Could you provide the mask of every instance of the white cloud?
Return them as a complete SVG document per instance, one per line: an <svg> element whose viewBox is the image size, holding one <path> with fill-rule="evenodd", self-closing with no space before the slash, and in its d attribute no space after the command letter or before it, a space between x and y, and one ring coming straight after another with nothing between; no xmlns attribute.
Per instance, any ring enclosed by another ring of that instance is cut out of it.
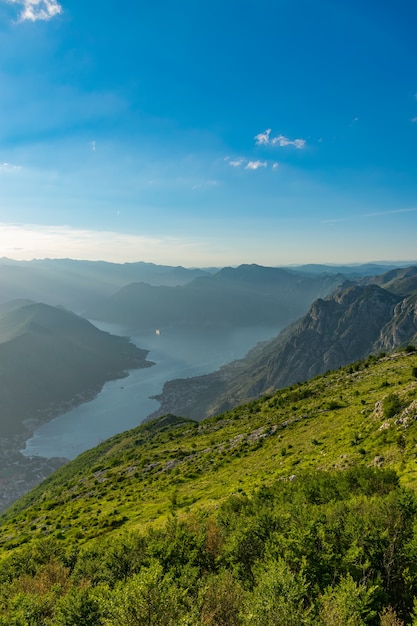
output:
<svg viewBox="0 0 417 626"><path fill-rule="evenodd" d="M299 139L291 140L286 137L282 135L278 135L280 136L275 137L270 140L271 145L277 145L277 144L282 147L284 147L292 145L296 147L297 149L301 149L304 148L306 141L303 139Z"/></svg>
<svg viewBox="0 0 417 626"><path fill-rule="evenodd" d="M268 129L262 133L260 133L254 137L257 145L268 145L270 142L270 137L271 129Z"/></svg>
<svg viewBox="0 0 417 626"><path fill-rule="evenodd" d="M417 121L417 117L413 117L411 120L411 122L416 123Z"/></svg>
<svg viewBox="0 0 417 626"><path fill-rule="evenodd" d="M254 137L256 145L269 145L273 146L277 145L281 147L293 146L297 149L302 149L305 147L306 141L305 139L297 139L291 140L281 134L275 137L270 137L271 129L267 129L262 133L260 133Z"/></svg>
<svg viewBox="0 0 417 626"><path fill-rule="evenodd" d="M272 169L277 169L279 167L279 163L278 162L274 162L272 166Z"/></svg>
<svg viewBox="0 0 417 626"><path fill-rule="evenodd" d="M237 168L243 166L245 170L256 170L260 168L268 168L268 161L259 161L261 160L252 161L248 159L243 157L239 157L238 159L230 160L230 157L226 157L224 160L232 167ZM278 162L271 167L278 167Z"/></svg>
<svg viewBox="0 0 417 626"><path fill-rule="evenodd" d="M262 168L266 168L267 166L267 161L261 161L257 160L259 161L249 161L245 167L245 169L250 170L256 170L262 167Z"/></svg>
<svg viewBox="0 0 417 626"><path fill-rule="evenodd" d="M40 20L49 20L62 13L62 7L57 0L7 0L11 3L20 5L22 7L18 20L22 22L27 20L34 22Z"/></svg>
<svg viewBox="0 0 417 626"><path fill-rule="evenodd" d="M245 161L245 159L243 158L238 158L240 159L233 160L229 160L229 165L233 167L240 167Z"/></svg>

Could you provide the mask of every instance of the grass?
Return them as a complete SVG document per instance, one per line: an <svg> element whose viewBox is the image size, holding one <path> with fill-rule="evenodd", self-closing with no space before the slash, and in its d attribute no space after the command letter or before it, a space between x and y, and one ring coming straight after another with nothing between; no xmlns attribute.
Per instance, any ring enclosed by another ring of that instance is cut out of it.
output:
<svg viewBox="0 0 417 626"><path fill-rule="evenodd" d="M306 469L343 469L356 464L391 466L398 471L404 485L417 488L417 381L412 371L417 365L417 352L402 353L369 359L288 388L200 423L170 416L118 435L81 455L19 501L0 518L0 554L40 537L53 536L68 544L85 543L106 534L161 525L174 513L179 517L197 509L211 511L224 499L234 493L250 493L262 484L271 484L278 479L287 479ZM398 398L399 410L388 418L383 409L384 398L393 394Z"/></svg>

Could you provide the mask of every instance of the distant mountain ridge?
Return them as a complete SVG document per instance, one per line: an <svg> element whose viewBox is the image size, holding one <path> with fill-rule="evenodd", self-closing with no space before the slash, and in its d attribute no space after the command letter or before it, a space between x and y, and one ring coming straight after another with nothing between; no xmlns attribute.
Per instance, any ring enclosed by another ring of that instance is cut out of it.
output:
<svg viewBox="0 0 417 626"><path fill-rule="evenodd" d="M375 279L366 279L357 283L347 281L331 295L324 299L320 298L315 301L306 315L280 333L277 337L254 349L242 360L230 364L211 374L194 378L174 380L165 384L162 394L156 398L161 401L161 407L153 416L171 412L195 419L200 419L220 412L279 388L299 382L381 351L391 351L399 346L417 342L417 267L393 271Z"/></svg>
<svg viewBox="0 0 417 626"><path fill-rule="evenodd" d="M28 261L18 261L2 258L0 262L0 303L21 298L28 298L38 302L43 302L53 306L62 305L79 313L103 298L109 296L124 286L135 281L142 281L156 285L182 285L198 276L206 275L205 270L157 265L143 262L119 264L100 261L81 261L70 259L48 259Z"/></svg>
<svg viewBox="0 0 417 626"><path fill-rule="evenodd" d="M18 261L0 257L0 303L23 298L56 306L62 305L80 314L90 308L97 307L98 303L111 296L127 285L137 282L142 282L155 286L177 286L184 285L199 277L209 277L218 272L220 268L185 268L181 266L168 266L140 261L131 263L114 263L102 261L91 261L67 259L35 259L31 261ZM313 275L325 274L329 275L342 274L348 278L352 278L380 274L403 264L398 265L372 264L360 264L349 266L319 265L309 265L290 268L273 268L307 277Z"/></svg>
<svg viewBox="0 0 417 626"><path fill-rule="evenodd" d="M118 324L137 330L154 328L194 326L201 327L268 325L277 327L286 325L304 313L315 298L326 295L345 279L340 275L305 275L279 268L266 267L254 265L240 265L236 268L224 268L212 276L199 277L183 286L171 287L157 287L142 283L133 283L123 288L118 292L98 305L86 311L85 316L89 318Z"/></svg>
<svg viewBox="0 0 417 626"><path fill-rule="evenodd" d="M417 264L417 261L409 261L405 262L391 263L386 262L372 263L354 263L350 265L324 264L308 264L293 266L293 269L299 272L318 273L340 273L349 278L358 278L368 276L372 277L383 274L398 268L409 267Z"/></svg>

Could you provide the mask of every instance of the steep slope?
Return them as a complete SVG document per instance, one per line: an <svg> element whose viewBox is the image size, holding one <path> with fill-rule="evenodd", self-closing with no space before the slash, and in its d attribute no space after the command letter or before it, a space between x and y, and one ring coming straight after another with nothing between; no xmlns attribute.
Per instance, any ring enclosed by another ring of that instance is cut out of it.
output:
<svg viewBox="0 0 417 626"><path fill-rule="evenodd" d="M196 419L215 414L262 394L309 378L379 351L390 350L407 343L412 343L417 335L416 297L414 293L417 288L417 272L416 267L392 272L376 281L391 286L389 291L367 280L364 284L347 283L326 299L319 299L315 301L306 315L284 331L276 338L250 352L247 357L211 374L193 379L174 380L167 383L158 399L162 402L160 409L155 415L172 412Z"/></svg>
<svg viewBox="0 0 417 626"><path fill-rule="evenodd" d="M277 327L285 325L305 312L315 298L326 295L343 280L343 276L315 275L299 274L293 271L250 265L243 265L237 268L224 268L214 275L198 278L184 286L172 287L155 287L142 283L135 283L127 286L96 307L89 309L84 315L89 318L120 324L138 330L171 327L196 326L200 328L211 327L266 325Z"/></svg>
<svg viewBox="0 0 417 626"><path fill-rule="evenodd" d="M2 624L76 625L219 624L242 626L365 624L372 626L413 624L413 602L417 594L417 516L415 443L417 436L417 352L370 358L199 423L170 415L110 439L62 468L0 517L0 620Z"/></svg>
<svg viewBox="0 0 417 626"><path fill-rule="evenodd" d="M147 366L146 353L132 345L127 339L113 336L100 331L87 321L66 310L42 304L32 304L25 306L19 306L0 317L0 402L2 409L0 427L0 437L22 432L24 421L30 420L34 423L45 419L58 408L81 400L85 395L96 391L108 380L121 377L126 369Z"/></svg>
<svg viewBox="0 0 417 626"><path fill-rule="evenodd" d="M249 490L256 486L312 468L317 469L344 468L361 463L390 465L400 470L406 483L416 484L414 444L417 436L417 353L402 352L391 356L370 358L295 386L277 391L271 395L200 423L173 416L166 416L114 437L69 463L16 503L1 517L0 550L32 541L45 535L60 536L63 542L84 542L112 531L121 525L132 529L165 519L169 512L211 508L223 498L234 492Z"/></svg>

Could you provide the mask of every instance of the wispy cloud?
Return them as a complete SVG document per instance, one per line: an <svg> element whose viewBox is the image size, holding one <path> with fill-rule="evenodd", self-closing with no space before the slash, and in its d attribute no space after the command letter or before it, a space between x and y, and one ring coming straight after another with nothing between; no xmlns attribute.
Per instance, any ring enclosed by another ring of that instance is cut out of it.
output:
<svg viewBox="0 0 417 626"><path fill-rule="evenodd" d="M8 0L9 3L16 4L22 8L19 17L19 21L30 21L34 22L40 20L49 20L62 13L63 9L57 0Z"/></svg>
<svg viewBox="0 0 417 626"><path fill-rule="evenodd" d="M239 158L234 160L229 160L229 165L233 167L239 167L245 163L245 159L243 158Z"/></svg>
<svg viewBox="0 0 417 626"><path fill-rule="evenodd" d="M358 219L374 217L381 217L391 215L395 215L403 213L408 213L417 212L417 208L405 208L401 209L395 209L384 211L379 211L375 212L349 216L339 218L322 220L322 223L335 223L351 221Z"/></svg>
<svg viewBox="0 0 417 626"><path fill-rule="evenodd" d="M236 168L240 167L244 167L245 170L256 170L260 168L268 168L268 161L252 160L242 157L234 159L230 159L230 157L225 157L225 161L232 167ZM279 164L275 163L271 166L274 168L278 167Z"/></svg>
<svg viewBox="0 0 417 626"><path fill-rule="evenodd" d="M255 161L249 161L245 167L246 170L256 170L260 168L266 168L267 166L267 161L262 161L259 160Z"/></svg>
<svg viewBox="0 0 417 626"><path fill-rule="evenodd" d="M207 188L215 187L219 184L217 180L211 179L212 180L208 180L197 183L192 186L192 190L202 189Z"/></svg>
<svg viewBox="0 0 417 626"><path fill-rule="evenodd" d="M306 140L300 138L292 140L288 138L281 134L271 138L271 129L268 129L263 132L258 134L254 138L257 145L264 145L277 146L282 147L293 146L297 149L303 149L306 144Z"/></svg>
<svg viewBox="0 0 417 626"><path fill-rule="evenodd" d="M417 117L413 117L411 120L412 123L417 123Z"/></svg>
<svg viewBox="0 0 417 626"><path fill-rule="evenodd" d="M404 213L417 212L417 206L416 208L412 208L394 209L392 210L375 212L363 214L363 217L377 217L386 215Z"/></svg>
<svg viewBox="0 0 417 626"><path fill-rule="evenodd" d="M5 163L0 163L0 174L4 174L11 173L18 171L22 169L21 166L11 164L4 162Z"/></svg>

